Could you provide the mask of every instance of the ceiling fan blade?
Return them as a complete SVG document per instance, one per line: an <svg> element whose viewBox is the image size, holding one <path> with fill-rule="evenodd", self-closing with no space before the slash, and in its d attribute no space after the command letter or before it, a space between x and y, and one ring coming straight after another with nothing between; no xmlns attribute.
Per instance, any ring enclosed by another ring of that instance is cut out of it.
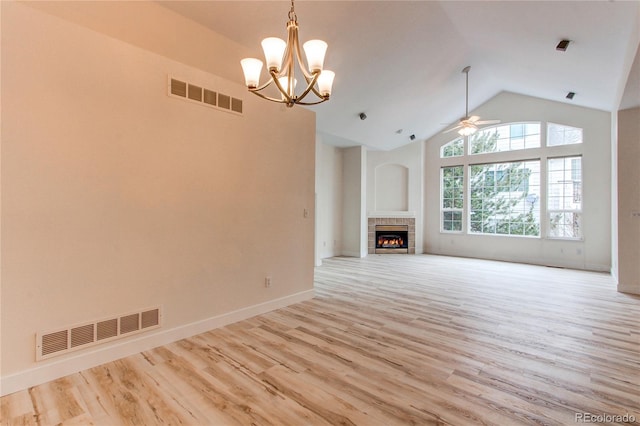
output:
<svg viewBox="0 0 640 426"><path fill-rule="evenodd" d="M458 126L455 126L442 132L443 133L448 133L458 129L463 126L459 125L456 125Z"/></svg>
<svg viewBox="0 0 640 426"><path fill-rule="evenodd" d="M478 125L491 124L496 124L502 122L499 120L480 120L482 121L477 121L474 123Z"/></svg>
<svg viewBox="0 0 640 426"><path fill-rule="evenodd" d="M472 123L476 123L480 118L479 116L475 116L475 115L470 117L466 120Z"/></svg>

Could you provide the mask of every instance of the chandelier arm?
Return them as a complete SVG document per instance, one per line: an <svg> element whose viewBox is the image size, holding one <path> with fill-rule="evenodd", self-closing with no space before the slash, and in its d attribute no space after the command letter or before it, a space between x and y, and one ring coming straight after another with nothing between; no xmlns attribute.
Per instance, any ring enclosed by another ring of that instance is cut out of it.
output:
<svg viewBox="0 0 640 426"><path fill-rule="evenodd" d="M290 52L287 62L287 68L286 75L288 76L287 81L287 93L290 94L289 98L295 98L295 82L296 84L295 75L295 61L294 63L295 50ZM297 31L293 31L297 28L296 24L293 30L290 27L288 36L291 38L293 34L294 43L290 45L294 46L297 39ZM291 40L288 41L291 43Z"/></svg>
<svg viewBox="0 0 640 426"><path fill-rule="evenodd" d="M290 20L287 26L288 33L286 46L285 51L283 55L283 60L282 64L281 69L278 75L280 77L287 75L289 73L293 60L292 56L296 53L292 49L294 37L292 36L293 28L297 28L296 22Z"/></svg>
<svg viewBox="0 0 640 426"><path fill-rule="evenodd" d="M275 102L280 103L286 104L287 102L288 101L282 99L278 99L264 95L263 94L258 92L254 89L250 89L249 91L254 94L264 99ZM296 99L295 104L303 105L307 106L312 105L316 105L324 102L330 99L328 98L321 98L323 99L313 102L300 102Z"/></svg>
<svg viewBox="0 0 640 426"><path fill-rule="evenodd" d="M308 106L311 105L316 105L324 102L329 100L329 98L320 98L322 99L314 102L300 102L296 101L296 104Z"/></svg>
<svg viewBox="0 0 640 426"><path fill-rule="evenodd" d="M264 89L270 85L273 81L274 80L269 80L260 86L255 88L249 88L249 91L255 92L260 91Z"/></svg>
<svg viewBox="0 0 640 426"><path fill-rule="evenodd" d="M307 81L308 85L304 92L300 94L297 98L297 100L301 100L305 98L305 97L309 92L314 91L319 98L324 99L324 97L320 95L319 94L315 89L315 85L318 78L321 72L318 72L314 73L313 78ZM299 103L301 102L296 102Z"/></svg>
<svg viewBox="0 0 640 426"><path fill-rule="evenodd" d="M274 70L270 70L271 78L273 82L281 93L284 98L286 98L281 102L289 104L294 102L293 101L292 96L289 95L287 91L284 90L278 79L278 75Z"/></svg>
<svg viewBox="0 0 640 426"><path fill-rule="evenodd" d="M327 100L329 99L329 96L324 96L318 92L318 91L315 86L312 86L311 91L318 97L322 99ZM318 75L320 74L319 72Z"/></svg>
<svg viewBox="0 0 640 426"><path fill-rule="evenodd" d="M295 33L293 40L293 47L298 65L302 71L304 75L307 80L307 82L315 76L307 70L305 65L302 60L302 57L299 43L297 22L293 30Z"/></svg>
<svg viewBox="0 0 640 426"><path fill-rule="evenodd" d="M286 100L278 99L270 97L258 92L253 91L250 93L252 93L264 99L274 102L286 104L287 103Z"/></svg>

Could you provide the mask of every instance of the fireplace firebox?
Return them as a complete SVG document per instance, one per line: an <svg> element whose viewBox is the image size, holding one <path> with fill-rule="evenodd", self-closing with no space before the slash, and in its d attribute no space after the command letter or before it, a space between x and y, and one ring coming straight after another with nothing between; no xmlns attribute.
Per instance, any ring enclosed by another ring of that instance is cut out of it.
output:
<svg viewBox="0 0 640 426"><path fill-rule="evenodd" d="M376 225L375 230L375 253L408 253L408 225Z"/></svg>

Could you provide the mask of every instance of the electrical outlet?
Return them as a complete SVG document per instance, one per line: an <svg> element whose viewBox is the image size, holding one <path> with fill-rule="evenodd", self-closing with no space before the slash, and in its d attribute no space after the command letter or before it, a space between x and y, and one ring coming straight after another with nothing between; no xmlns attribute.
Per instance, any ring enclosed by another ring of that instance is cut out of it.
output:
<svg viewBox="0 0 640 426"><path fill-rule="evenodd" d="M271 287L272 283L271 281L271 277L270 276L266 276L265 279L264 284L266 288L267 288Z"/></svg>

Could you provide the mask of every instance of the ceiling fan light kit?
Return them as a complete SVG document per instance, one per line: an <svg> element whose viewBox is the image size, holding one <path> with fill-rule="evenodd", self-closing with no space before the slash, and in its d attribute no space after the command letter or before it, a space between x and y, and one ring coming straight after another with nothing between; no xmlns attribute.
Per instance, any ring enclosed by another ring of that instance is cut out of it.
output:
<svg viewBox="0 0 640 426"><path fill-rule="evenodd" d="M276 37L268 37L261 42L270 79L260 86L260 76L264 62L256 58L244 58L241 62L247 88L251 92L270 101L286 104L288 108L296 104L305 105L315 105L329 100L335 75L332 71L323 69L325 55L328 45L323 40L310 40L303 44L308 67L303 64L298 36L298 28L297 17L294 10L294 1L292 0L288 17L287 30L288 36L286 41ZM295 92L297 81L295 77L295 69L297 65L301 69L306 83L306 87L298 96ZM273 84L280 94L280 98L272 97L259 92ZM318 99L314 101L303 101L309 93L313 93Z"/></svg>
<svg viewBox="0 0 640 426"><path fill-rule="evenodd" d="M466 66L462 71L466 76L465 106L465 116L461 118L458 124L452 128L444 131L443 133L447 133L457 129L459 135L464 137L473 135L478 129L477 125L490 124L495 124L500 123L500 120L483 120L481 121L479 116L469 116L468 106L469 96L468 97L469 89L469 76L468 76L471 66Z"/></svg>

